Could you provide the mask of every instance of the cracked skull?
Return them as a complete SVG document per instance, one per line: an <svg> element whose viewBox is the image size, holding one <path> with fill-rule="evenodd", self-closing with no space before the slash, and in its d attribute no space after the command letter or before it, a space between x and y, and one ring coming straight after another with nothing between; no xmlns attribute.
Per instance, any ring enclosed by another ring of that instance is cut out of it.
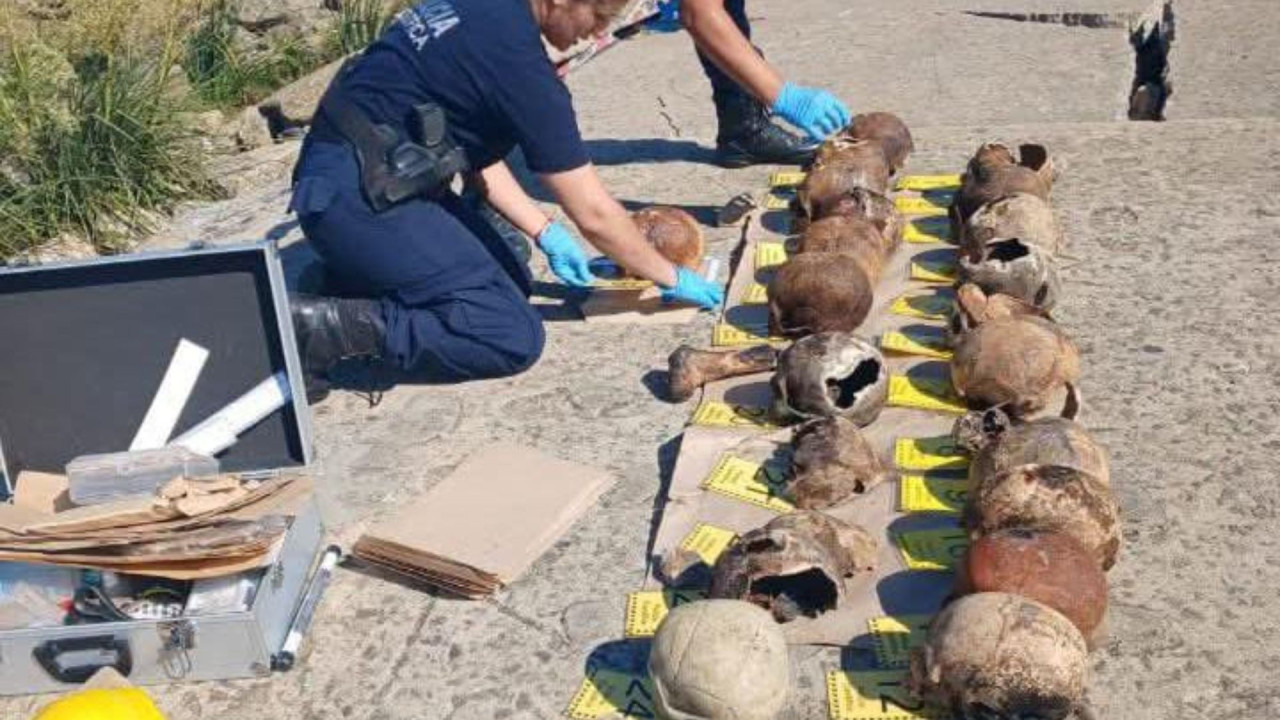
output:
<svg viewBox="0 0 1280 720"><path fill-rule="evenodd" d="M772 414L782 421L841 416L860 426L867 426L878 417L888 398L888 369L883 356L873 344L851 333L833 332L809 336L795 342L782 353L771 383L773 394Z"/></svg>

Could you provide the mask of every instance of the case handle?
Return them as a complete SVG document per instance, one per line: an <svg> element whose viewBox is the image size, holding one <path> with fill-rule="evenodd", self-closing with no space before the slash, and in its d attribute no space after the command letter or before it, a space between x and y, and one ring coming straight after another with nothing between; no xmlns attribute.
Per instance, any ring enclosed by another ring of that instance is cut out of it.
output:
<svg viewBox="0 0 1280 720"><path fill-rule="evenodd" d="M105 667L112 667L122 675L128 678L133 666L131 651L127 640L118 638L113 635L102 635L74 638L51 640L36 647L32 652L35 658L46 672L57 681L70 684L81 684L87 681L99 670ZM112 659L99 662L91 662L84 664L64 666L60 661L65 654L84 652L94 650L110 654Z"/></svg>

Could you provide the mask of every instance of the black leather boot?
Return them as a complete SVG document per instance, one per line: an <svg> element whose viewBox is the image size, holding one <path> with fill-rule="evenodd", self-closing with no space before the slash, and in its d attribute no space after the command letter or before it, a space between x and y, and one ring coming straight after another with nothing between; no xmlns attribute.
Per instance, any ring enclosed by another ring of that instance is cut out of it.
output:
<svg viewBox="0 0 1280 720"><path fill-rule="evenodd" d="M716 154L718 164L727 168L739 168L757 164L804 165L812 159L820 143L803 138L785 129L773 121L769 112L755 99L745 95L738 95L728 98L716 98L716 107L719 126Z"/></svg>
<svg viewBox="0 0 1280 720"><path fill-rule="evenodd" d="M382 356L386 330L380 303L375 300L359 298L336 298L295 293L290 295L291 314L306 384L308 403L315 404L327 397L330 388L327 372L342 359L361 357L377 359Z"/></svg>

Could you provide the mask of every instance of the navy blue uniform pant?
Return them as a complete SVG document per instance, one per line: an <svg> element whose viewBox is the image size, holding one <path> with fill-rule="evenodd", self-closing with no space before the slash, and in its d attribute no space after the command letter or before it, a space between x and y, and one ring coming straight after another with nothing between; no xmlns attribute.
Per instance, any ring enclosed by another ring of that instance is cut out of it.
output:
<svg viewBox="0 0 1280 720"><path fill-rule="evenodd" d="M713 99L718 108L737 100L754 102L754 98L734 80L714 63L709 56L698 50L698 57L713 88ZM749 41L751 37L751 29L746 10L746 0L725 0L724 7L738 28Z"/></svg>
<svg viewBox="0 0 1280 720"><path fill-rule="evenodd" d="M545 341L541 318L528 301L531 285L529 271L491 226L455 195L449 194L436 201L413 199L376 214L361 195L355 155L346 145L308 141L302 152L292 204L307 238L327 264L330 277L343 294L379 298L387 330L383 357L405 371L429 373L440 380L465 380L513 375L527 369L539 358Z"/></svg>

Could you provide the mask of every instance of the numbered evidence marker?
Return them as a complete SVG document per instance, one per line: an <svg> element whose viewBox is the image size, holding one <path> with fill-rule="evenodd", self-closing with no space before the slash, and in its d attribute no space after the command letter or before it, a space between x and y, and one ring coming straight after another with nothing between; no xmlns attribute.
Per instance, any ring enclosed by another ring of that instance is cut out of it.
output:
<svg viewBox="0 0 1280 720"><path fill-rule="evenodd" d="M916 720L937 718L938 714L933 712L909 692L906 685L907 670L854 671L830 671L827 678L830 720Z"/></svg>
<svg viewBox="0 0 1280 720"><path fill-rule="evenodd" d="M898 353L950 360L953 355L945 330L940 327L915 325L896 331L886 331L881 337L880 343L881 349Z"/></svg>
<svg viewBox="0 0 1280 720"><path fill-rule="evenodd" d="M868 622L869 631L872 636L877 663L883 668L907 668L911 649L920 646L926 639L932 616L924 615L912 615L908 616L871 618Z"/></svg>
<svg viewBox="0 0 1280 720"><path fill-rule="evenodd" d="M794 196L794 191L789 188L777 188L768 193L764 202L764 208L771 211L784 210L790 207L790 203Z"/></svg>
<svg viewBox="0 0 1280 720"><path fill-rule="evenodd" d="M904 228L903 237L907 242L919 244L940 243L949 243L952 239L949 218L942 216L926 216L922 217L916 217L907 222Z"/></svg>
<svg viewBox="0 0 1280 720"><path fill-rule="evenodd" d="M912 378L902 375L891 375L887 402L891 406L930 410L959 414L964 414L968 409L956 395L949 381L938 378Z"/></svg>
<svg viewBox="0 0 1280 720"><path fill-rule="evenodd" d="M969 541L963 528L944 528L940 529L902 532L896 535L895 539L905 562L910 570L946 571L952 569L966 551Z"/></svg>
<svg viewBox="0 0 1280 720"><path fill-rule="evenodd" d="M960 174L937 174L933 175L907 175L898 180L895 187L897 190L918 191L955 190L960 188L962 180Z"/></svg>
<svg viewBox="0 0 1280 720"><path fill-rule="evenodd" d="M785 344L789 342L784 338L768 336L767 327L743 327L721 322L713 328L712 345L716 347L735 347L759 345L763 343L778 344Z"/></svg>
<svg viewBox="0 0 1280 720"><path fill-rule="evenodd" d="M895 441L894 456L895 465L900 469L914 471L959 470L966 469L970 463L969 457L963 454L951 435L917 438L900 438Z"/></svg>
<svg viewBox="0 0 1280 720"><path fill-rule="evenodd" d="M627 599L624 634L626 638L635 638L652 637L663 620L671 610L678 606L706 598L706 594L696 590L667 590L663 591L645 591L629 593Z"/></svg>
<svg viewBox="0 0 1280 720"><path fill-rule="evenodd" d="M931 320L949 320L951 316L955 297L955 293L949 288L938 288L923 292L906 293L894 300L890 307L891 312L903 316Z"/></svg>
<svg viewBox="0 0 1280 720"><path fill-rule="evenodd" d="M960 515L968 498L968 479L962 476L931 474L905 474L900 477L899 486L900 509L904 512L937 513Z"/></svg>
<svg viewBox="0 0 1280 720"><path fill-rule="evenodd" d="M778 188L783 187L794 187L800 185L804 180L806 176L805 172L795 171L785 171L772 173L769 178L769 183L770 187Z"/></svg>
<svg viewBox="0 0 1280 720"><path fill-rule="evenodd" d="M721 457L717 464L702 483L702 488L779 513L789 513L795 509L793 504L784 497L785 475L781 469L769 463L764 464L727 454Z"/></svg>
<svg viewBox="0 0 1280 720"><path fill-rule="evenodd" d="M767 289L766 285L757 282L750 285L744 294L741 302L745 305L756 305L767 304L768 300Z"/></svg>
<svg viewBox="0 0 1280 720"><path fill-rule="evenodd" d="M958 270L955 258L937 259L912 260L910 264L910 279L923 282L950 284L955 282L958 277Z"/></svg>
<svg viewBox="0 0 1280 720"><path fill-rule="evenodd" d="M573 720L595 720L599 718L621 717L651 720L657 717L654 707L652 682L648 677L614 670L595 669L584 681L564 714Z"/></svg>
<svg viewBox="0 0 1280 720"><path fill-rule="evenodd" d="M781 265L786 262L788 257L785 244L780 242L761 242L756 245L754 262L756 270L763 270Z"/></svg>
<svg viewBox="0 0 1280 720"><path fill-rule="evenodd" d="M741 405L733 405L719 401L705 401L699 406L690 420L690 424L707 427L738 428L772 429L778 427L769 420L767 408Z"/></svg>
<svg viewBox="0 0 1280 720"><path fill-rule="evenodd" d="M947 215L950 198L949 194L943 193L938 195L920 196L901 196L894 199L895 207L904 215L931 217L941 217Z"/></svg>
<svg viewBox="0 0 1280 720"><path fill-rule="evenodd" d="M704 523L699 523L681 543L679 548L696 553L707 566L713 566L719 558L737 536L734 531Z"/></svg>

